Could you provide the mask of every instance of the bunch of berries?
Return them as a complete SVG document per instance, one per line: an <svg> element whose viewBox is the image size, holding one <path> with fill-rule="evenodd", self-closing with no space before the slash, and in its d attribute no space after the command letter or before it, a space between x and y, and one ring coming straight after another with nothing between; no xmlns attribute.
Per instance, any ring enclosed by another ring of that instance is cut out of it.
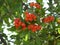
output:
<svg viewBox="0 0 60 45"><path fill-rule="evenodd" d="M24 30L26 29L26 24L22 22L21 21L19 18L17 18L14 20L14 24L17 30L21 25L23 31ZM32 32L36 32L36 31L41 29L41 26L40 25L30 24L27 26L29 30L32 30Z"/></svg>
<svg viewBox="0 0 60 45"><path fill-rule="evenodd" d="M22 22L21 22L20 18L16 18L14 21L14 26L15 24L16 29L20 27L21 26L23 30L26 28L26 24Z"/></svg>
<svg viewBox="0 0 60 45"><path fill-rule="evenodd" d="M32 14L30 14L27 12L25 12L26 17L25 18L26 21L30 21L31 22L36 20L36 15Z"/></svg>
<svg viewBox="0 0 60 45"><path fill-rule="evenodd" d="M44 24L45 23L48 23L54 20L54 16L49 16L43 19Z"/></svg>
<svg viewBox="0 0 60 45"><path fill-rule="evenodd" d="M41 30L41 26L40 25L30 24L29 26L28 24L28 29L32 31L32 32L36 32L37 30Z"/></svg>
<svg viewBox="0 0 60 45"><path fill-rule="evenodd" d="M42 8L41 7L38 3L31 2L30 5L30 7L34 7L33 6L37 8L38 9Z"/></svg>

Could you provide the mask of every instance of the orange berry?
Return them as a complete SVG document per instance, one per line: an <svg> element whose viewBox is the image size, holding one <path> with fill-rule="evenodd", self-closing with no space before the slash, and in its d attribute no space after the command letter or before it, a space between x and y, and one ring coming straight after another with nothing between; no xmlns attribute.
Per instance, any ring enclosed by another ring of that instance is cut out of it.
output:
<svg viewBox="0 0 60 45"><path fill-rule="evenodd" d="M43 21L45 23L49 23L50 22L49 18L44 18Z"/></svg>
<svg viewBox="0 0 60 45"><path fill-rule="evenodd" d="M24 23L21 24L22 27L26 27L26 24Z"/></svg>
<svg viewBox="0 0 60 45"><path fill-rule="evenodd" d="M41 9L40 8L39 4L38 6L36 6L37 9Z"/></svg>
<svg viewBox="0 0 60 45"><path fill-rule="evenodd" d="M22 27L22 30L25 30L26 28L27 27Z"/></svg>
<svg viewBox="0 0 60 45"><path fill-rule="evenodd" d="M32 32L36 32L36 31L41 29L41 26L33 24L29 24L31 25L28 25L28 29L32 31Z"/></svg>
<svg viewBox="0 0 60 45"><path fill-rule="evenodd" d="M30 13L27 11L23 13L26 15Z"/></svg>
<svg viewBox="0 0 60 45"><path fill-rule="evenodd" d="M49 16L43 19L44 24L45 23L48 23L54 20L54 17L53 16Z"/></svg>
<svg viewBox="0 0 60 45"><path fill-rule="evenodd" d="M21 27L22 22L20 20L19 24Z"/></svg>
<svg viewBox="0 0 60 45"><path fill-rule="evenodd" d="M19 24L20 20L21 19L17 18L14 20L14 24L17 29L20 25Z"/></svg>
<svg viewBox="0 0 60 45"><path fill-rule="evenodd" d="M33 14L27 14L25 18L26 22L27 21L33 22L31 21L36 20L36 16Z"/></svg>
<svg viewBox="0 0 60 45"><path fill-rule="evenodd" d="M34 2L31 2L30 5L32 8L34 6Z"/></svg>
<svg viewBox="0 0 60 45"><path fill-rule="evenodd" d="M41 7L38 3L35 3L34 6L38 9L42 8Z"/></svg>
<svg viewBox="0 0 60 45"><path fill-rule="evenodd" d="M53 16L49 16L47 17L51 20L49 21L53 21L54 19L54 17Z"/></svg>

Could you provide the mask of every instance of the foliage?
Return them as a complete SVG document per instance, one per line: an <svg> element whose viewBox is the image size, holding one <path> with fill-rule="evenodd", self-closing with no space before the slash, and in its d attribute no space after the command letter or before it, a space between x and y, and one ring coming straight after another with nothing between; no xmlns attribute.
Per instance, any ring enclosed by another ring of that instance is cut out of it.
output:
<svg viewBox="0 0 60 45"><path fill-rule="evenodd" d="M59 17L60 13L60 8L59 10L60 6L60 0L55 1L57 0L47 0L50 2L47 3L49 7L47 8L44 7L44 5L43 0L36 0L36 3L32 2L31 3L27 3L28 0L0 0L0 31L2 34L2 35L7 42L7 45L10 45L10 42L14 43L14 45L17 44L15 45L60 45L59 41L60 43L60 15ZM18 34L14 35L16 34L10 36L11 39L14 39L14 41L8 40L7 36L8 37L9 36L3 33L4 32L4 28L1 27L4 26L4 21L7 25L7 27L10 27L6 30L13 32L12 33L14 32ZM9 19L12 21L11 23L9 20ZM49 43L52 42L53 41L53 43ZM47 13L45 12L48 11ZM57 6L54 6L55 5ZM51 13L48 13L49 12ZM56 44L55 43L56 41Z"/></svg>

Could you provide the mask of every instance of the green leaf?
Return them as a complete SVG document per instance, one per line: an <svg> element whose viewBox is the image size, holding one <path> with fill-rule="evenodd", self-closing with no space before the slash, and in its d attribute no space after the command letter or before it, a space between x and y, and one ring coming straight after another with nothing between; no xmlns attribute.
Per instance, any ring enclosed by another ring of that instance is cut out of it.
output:
<svg viewBox="0 0 60 45"><path fill-rule="evenodd" d="M20 45L21 43L19 39L14 42L16 45Z"/></svg>
<svg viewBox="0 0 60 45"><path fill-rule="evenodd" d="M36 0L37 3L42 3L43 0Z"/></svg>
<svg viewBox="0 0 60 45"><path fill-rule="evenodd" d="M29 0L23 0L23 2L27 2Z"/></svg>
<svg viewBox="0 0 60 45"><path fill-rule="evenodd" d="M8 27L9 25L10 27L9 19L10 18L4 18L4 20Z"/></svg>
<svg viewBox="0 0 60 45"><path fill-rule="evenodd" d="M57 45L60 45L60 39L57 40Z"/></svg>
<svg viewBox="0 0 60 45"><path fill-rule="evenodd" d="M40 18L41 17L37 16L37 23L40 24Z"/></svg>
<svg viewBox="0 0 60 45"><path fill-rule="evenodd" d="M54 0L54 2L55 4L59 2L58 0Z"/></svg>
<svg viewBox="0 0 60 45"><path fill-rule="evenodd" d="M12 32L16 31L16 30L15 26L10 27L12 28L8 28L8 31L12 31Z"/></svg>
<svg viewBox="0 0 60 45"><path fill-rule="evenodd" d="M3 20L2 20L0 16L0 31L2 31Z"/></svg>
<svg viewBox="0 0 60 45"><path fill-rule="evenodd" d="M36 37L36 45L41 45L42 42L41 41L39 37Z"/></svg>
<svg viewBox="0 0 60 45"><path fill-rule="evenodd" d="M19 10L21 16L23 9L22 11L23 7L22 9L23 5L22 7L22 2L20 2L20 12Z"/></svg>
<svg viewBox="0 0 60 45"><path fill-rule="evenodd" d="M7 35L3 33L2 36L6 38L4 39L7 39Z"/></svg>
<svg viewBox="0 0 60 45"><path fill-rule="evenodd" d="M58 32L60 35L60 28L58 28Z"/></svg>
<svg viewBox="0 0 60 45"><path fill-rule="evenodd" d="M0 0L0 8L2 6L5 0Z"/></svg>
<svg viewBox="0 0 60 45"><path fill-rule="evenodd" d="M28 39L28 34L26 34L24 40L27 41Z"/></svg>
<svg viewBox="0 0 60 45"><path fill-rule="evenodd" d="M10 38L15 39L16 37L16 35L11 35Z"/></svg>
<svg viewBox="0 0 60 45"><path fill-rule="evenodd" d="M2 18L0 21L0 27L1 27L3 23Z"/></svg>
<svg viewBox="0 0 60 45"><path fill-rule="evenodd" d="M40 13L40 17L44 17L45 15L45 8L44 8L39 11Z"/></svg>
<svg viewBox="0 0 60 45"><path fill-rule="evenodd" d="M20 35L20 32L17 36L16 34L16 39L14 43L17 45L20 45L22 41L19 35Z"/></svg>

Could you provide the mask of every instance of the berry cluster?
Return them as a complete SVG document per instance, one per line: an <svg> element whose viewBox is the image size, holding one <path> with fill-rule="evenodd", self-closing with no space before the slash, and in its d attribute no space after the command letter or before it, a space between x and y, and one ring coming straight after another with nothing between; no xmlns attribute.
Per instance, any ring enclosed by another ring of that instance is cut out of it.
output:
<svg viewBox="0 0 60 45"><path fill-rule="evenodd" d="M54 20L54 16L49 16L43 19L44 24L45 23L48 23Z"/></svg>
<svg viewBox="0 0 60 45"><path fill-rule="evenodd" d="M15 24L16 29L21 26L23 30L26 28L26 24L22 22L21 22L20 18L16 18L14 21L14 26Z"/></svg>
<svg viewBox="0 0 60 45"><path fill-rule="evenodd" d="M27 27L25 23L21 22L22 21L18 18L17 17L14 21L14 24L17 30L21 25L23 31L24 30L27 28L33 32L37 32L36 31L41 29L41 26L39 25L31 24L30 23Z"/></svg>
<svg viewBox="0 0 60 45"><path fill-rule="evenodd" d="M29 26L28 24L28 29L32 31L32 32L36 32L36 31L41 29L41 26L40 25L30 24Z"/></svg>
<svg viewBox="0 0 60 45"><path fill-rule="evenodd" d="M33 6L37 8L38 9L42 8L41 7L38 3L31 2L30 5L30 7L34 7Z"/></svg>
<svg viewBox="0 0 60 45"><path fill-rule="evenodd" d="M26 9L26 12L24 12L25 16L24 20L27 22L30 22L27 24L25 23L20 20L20 18L16 18L14 21L14 25L16 28L16 29L20 27L23 29L21 30L26 30L24 29L28 28L28 30L32 30L30 31L35 32L38 30L41 30L42 27L40 27L42 26L37 24L37 26L34 22L32 25L33 20L35 22L37 18L37 16L35 14L31 13L29 13ZM49 22L54 21L54 16L49 16L45 18L44 17L42 21L45 23L51 23ZM40 9L41 8L39 4L37 3L32 2L31 4L30 2L30 7L37 7L35 8Z"/></svg>
<svg viewBox="0 0 60 45"><path fill-rule="evenodd" d="M26 21L30 21L31 22L36 20L36 15L28 13L29 12L25 12L26 17L25 18Z"/></svg>

